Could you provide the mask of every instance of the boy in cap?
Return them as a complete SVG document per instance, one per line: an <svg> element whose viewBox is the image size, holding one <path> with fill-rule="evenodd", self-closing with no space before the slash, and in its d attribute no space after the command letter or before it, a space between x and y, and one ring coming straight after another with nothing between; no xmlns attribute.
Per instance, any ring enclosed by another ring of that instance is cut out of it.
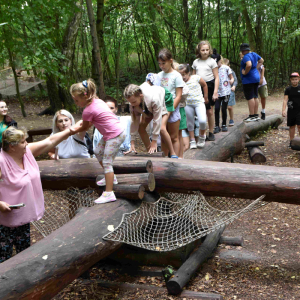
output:
<svg viewBox="0 0 300 300"><path fill-rule="evenodd" d="M285 117L287 116L287 126L289 126L289 130L290 142L295 136L296 124L298 128L298 132L300 132L300 90L299 79L300 81L299 73L295 72L290 75L290 79L291 85L285 90L282 111L282 116ZM287 113L286 112L286 108L288 107ZM290 144L291 146L291 141Z"/></svg>

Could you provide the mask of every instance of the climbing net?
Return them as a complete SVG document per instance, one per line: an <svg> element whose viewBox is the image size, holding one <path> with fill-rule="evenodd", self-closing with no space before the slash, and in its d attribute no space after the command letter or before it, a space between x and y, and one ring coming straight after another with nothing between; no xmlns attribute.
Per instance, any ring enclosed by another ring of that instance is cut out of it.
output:
<svg viewBox="0 0 300 300"><path fill-rule="evenodd" d="M223 198L215 197L206 199L199 191L192 194L167 193L156 202L152 203L143 202L139 208L132 212L124 214L121 222L117 228L103 237L104 240L108 240L122 242L149 250L158 251L170 251L179 248L192 242L216 230L222 226L230 223L245 213L256 209L268 203L263 201L264 195L255 200L250 200L231 198Z"/></svg>
<svg viewBox="0 0 300 300"><path fill-rule="evenodd" d="M82 190L75 188L70 188L65 191L58 192L56 199L52 199L54 198L45 196L45 212L43 218L39 220L32 222L33 226L45 237L71 220L82 207L90 207L95 205L94 200L100 196L93 190L94 189L89 188Z"/></svg>

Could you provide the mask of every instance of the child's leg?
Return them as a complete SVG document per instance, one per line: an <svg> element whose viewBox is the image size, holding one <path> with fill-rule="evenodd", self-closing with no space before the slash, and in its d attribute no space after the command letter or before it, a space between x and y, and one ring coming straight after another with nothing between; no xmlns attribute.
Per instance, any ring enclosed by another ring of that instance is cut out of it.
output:
<svg viewBox="0 0 300 300"><path fill-rule="evenodd" d="M163 140L162 145L162 150L163 150L165 155L167 156L168 154L169 151L170 153L170 155L176 155L175 151L174 150L171 138L167 130L167 122L169 118L169 113L162 116L162 124L160 133ZM165 144L163 148L163 141L166 145L166 147L165 148Z"/></svg>
<svg viewBox="0 0 300 300"><path fill-rule="evenodd" d="M186 105L185 109L187 120L187 128L189 133L190 141L195 140L194 132L195 122L195 110L194 106L190 105Z"/></svg>
<svg viewBox="0 0 300 300"><path fill-rule="evenodd" d="M143 142L147 150L148 151L150 147L150 141L149 136L146 130L147 127L150 122L151 122L152 118L145 118L145 121L140 123L138 131Z"/></svg>
<svg viewBox="0 0 300 300"><path fill-rule="evenodd" d="M205 104L203 103L198 104L200 105L195 106L195 112L197 116L199 124L201 138L205 136L206 128L206 111Z"/></svg>
<svg viewBox="0 0 300 300"><path fill-rule="evenodd" d="M173 123L167 123L167 129L171 138L174 150L177 156L179 155L180 146L179 141L179 132L180 120L177 121Z"/></svg>
<svg viewBox="0 0 300 300"><path fill-rule="evenodd" d="M219 123L220 115L219 117L221 105L221 100L222 99L218 98L215 103L215 126L218 127L219 127Z"/></svg>
<svg viewBox="0 0 300 300"><path fill-rule="evenodd" d="M106 141L106 143L104 151L103 162L102 160L105 175L106 185L106 192L111 192L113 189L114 174L113 165L113 161L115 158L121 145L124 141L126 137L126 135L125 131L115 138Z"/></svg>
<svg viewBox="0 0 300 300"><path fill-rule="evenodd" d="M255 99L253 98L249 100L248 99L248 103L249 115L254 115L255 109Z"/></svg>
<svg viewBox="0 0 300 300"><path fill-rule="evenodd" d="M258 98L254 98L254 114L258 114L259 100Z"/></svg>
<svg viewBox="0 0 300 300"><path fill-rule="evenodd" d="M186 130L182 130L182 136L184 149L183 150L184 152L188 150L189 148L190 139L189 136L189 132Z"/></svg>
<svg viewBox="0 0 300 300"><path fill-rule="evenodd" d="M227 119L227 108L228 104L229 96L225 96L222 101L222 125L225 125L226 127Z"/></svg>
<svg viewBox="0 0 300 300"><path fill-rule="evenodd" d="M234 116L233 106L228 106L228 110L230 118L230 120L233 120Z"/></svg>
<svg viewBox="0 0 300 300"><path fill-rule="evenodd" d="M293 140L295 136L295 133L296 125L292 126L290 126L289 131L290 140ZM298 129L299 131L299 128Z"/></svg>

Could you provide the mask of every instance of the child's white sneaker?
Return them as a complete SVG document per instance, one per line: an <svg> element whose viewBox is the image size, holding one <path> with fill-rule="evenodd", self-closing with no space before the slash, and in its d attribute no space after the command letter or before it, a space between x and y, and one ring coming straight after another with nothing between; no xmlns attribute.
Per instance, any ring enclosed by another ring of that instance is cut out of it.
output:
<svg viewBox="0 0 300 300"><path fill-rule="evenodd" d="M97 176L96 183L98 186L105 186L106 184L105 176L103 179L100 180L99 181ZM114 175L114 179L113 184L118 184L118 182L116 176L117 175Z"/></svg>
<svg viewBox="0 0 300 300"><path fill-rule="evenodd" d="M191 140L190 143L190 149L197 149L196 141L195 140Z"/></svg>
<svg viewBox="0 0 300 300"><path fill-rule="evenodd" d="M109 192L104 191L101 196L102 197L100 197L94 201L97 204L103 204L105 203L112 202L116 201L116 199L115 195L113 191Z"/></svg>
<svg viewBox="0 0 300 300"><path fill-rule="evenodd" d="M197 145L197 148L201 148L200 149L204 147L205 145L205 139L207 138L203 137L204 138L200 137L199 138Z"/></svg>

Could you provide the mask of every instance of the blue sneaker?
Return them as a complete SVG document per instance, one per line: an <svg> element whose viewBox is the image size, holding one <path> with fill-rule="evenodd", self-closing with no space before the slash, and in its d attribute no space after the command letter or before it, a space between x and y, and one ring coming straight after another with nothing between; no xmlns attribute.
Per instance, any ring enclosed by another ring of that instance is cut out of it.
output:
<svg viewBox="0 0 300 300"><path fill-rule="evenodd" d="M229 122L229 126L234 126L234 120L230 120Z"/></svg>

